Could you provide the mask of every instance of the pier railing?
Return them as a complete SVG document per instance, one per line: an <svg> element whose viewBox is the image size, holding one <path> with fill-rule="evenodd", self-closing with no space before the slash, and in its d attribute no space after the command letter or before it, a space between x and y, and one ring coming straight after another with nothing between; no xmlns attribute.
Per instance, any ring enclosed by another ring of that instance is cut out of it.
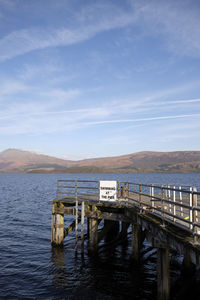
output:
<svg viewBox="0 0 200 300"><path fill-rule="evenodd" d="M172 223L189 231L195 236L200 235L200 193L196 187L176 185L164 185L142 184L138 183L117 181L117 199L122 205L130 207L130 206L135 207L142 213L149 213L159 217L163 220L163 225L166 223ZM75 180L58 180L57 187L57 200L70 199L79 201L79 203L86 200L100 201L99 196L100 190L99 185L99 181Z"/></svg>

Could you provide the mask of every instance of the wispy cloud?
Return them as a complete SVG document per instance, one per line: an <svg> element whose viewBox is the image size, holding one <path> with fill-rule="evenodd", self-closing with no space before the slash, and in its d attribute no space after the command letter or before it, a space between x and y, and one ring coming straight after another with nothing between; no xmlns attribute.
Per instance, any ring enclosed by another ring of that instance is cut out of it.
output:
<svg viewBox="0 0 200 300"><path fill-rule="evenodd" d="M138 13L138 17L140 20L140 24L144 23L145 29L148 25L148 34L156 35L158 34L163 36L169 49L177 54L182 55L194 55L199 56L200 44L200 18L199 20L200 8L198 2L192 1L180 0L182 1L157 1L155 0L151 1L145 0L137 1L131 0L134 11L135 9Z"/></svg>
<svg viewBox="0 0 200 300"><path fill-rule="evenodd" d="M11 58L34 50L43 49L49 47L66 46L82 42L91 38L100 32L110 30L116 28L122 28L130 24L134 21L134 16L128 12L122 12L119 14L117 14L118 10L115 6L110 7L106 6L106 9L110 8L112 12L114 7L116 14L112 14L112 18L110 18L110 13L108 16L108 11L104 10L103 17L99 20L92 24L84 23L80 24L77 28L62 27L57 29L47 28L33 28L17 30L12 32L0 40L0 62ZM87 11L83 12L87 15L88 13ZM96 13L100 13L97 10ZM79 21L81 18L79 15Z"/></svg>
<svg viewBox="0 0 200 300"><path fill-rule="evenodd" d="M195 55L199 56L200 51L200 22L199 15L200 11L198 7L196 8L189 6L187 1L153 1L142 0L138 1L131 1L133 6L122 10L117 4L109 4L105 2L98 4L86 5L75 14L71 15L73 25L64 25L59 28L57 26L24 28L10 32L0 40L0 62L35 50L44 49L48 47L67 46L82 42L87 40L102 32L118 28L123 28L134 24L138 27L144 27L144 33L148 27L148 34L155 35L162 35L167 43L169 49L179 54ZM4 5L8 1L1 0L0 5Z"/></svg>
<svg viewBox="0 0 200 300"><path fill-rule="evenodd" d="M165 120L172 119L187 118L196 117L200 117L200 114L186 114L182 115L178 115L164 116L153 117L145 118L125 119L107 120L91 122L86 123L86 125L101 125L105 124L120 123L128 123L141 122L148 121Z"/></svg>

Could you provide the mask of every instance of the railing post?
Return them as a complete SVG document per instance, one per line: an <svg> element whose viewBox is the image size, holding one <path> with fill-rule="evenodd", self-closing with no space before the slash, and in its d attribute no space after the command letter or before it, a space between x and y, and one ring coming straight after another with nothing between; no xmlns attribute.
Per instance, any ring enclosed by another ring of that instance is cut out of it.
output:
<svg viewBox="0 0 200 300"><path fill-rule="evenodd" d="M176 186L173 186L173 190L174 188L173 193L173 214L174 216L173 221L176 222L176 217L175 219L176 213L176 190L175 192Z"/></svg>
<svg viewBox="0 0 200 300"><path fill-rule="evenodd" d="M164 225L165 214L164 211L164 193L163 184L161 187L161 213L163 225Z"/></svg>
<svg viewBox="0 0 200 300"><path fill-rule="evenodd" d="M151 203L152 208L152 212L154 212L154 205L155 207L154 198L154 187L152 184L150 188Z"/></svg>
<svg viewBox="0 0 200 300"><path fill-rule="evenodd" d="M168 190L168 199L171 203L171 192L170 187L171 189L170 185L167 186ZM172 210L172 206L170 202L169 207L169 211L171 214Z"/></svg>
<svg viewBox="0 0 200 300"><path fill-rule="evenodd" d="M85 209L85 205L84 201L82 201L81 206L81 249L83 253L84 251L84 225Z"/></svg>
<svg viewBox="0 0 200 300"><path fill-rule="evenodd" d="M171 192L170 188L171 188L169 184L168 187L168 197L171 198Z"/></svg>
<svg viewBox="0 0 200 300"><path fill-rule="evenodd" d="M192 220L193 224L192 222L192 227L194 235L194 239L196 239L197 228L195 224L196 222L196 212L197 212L195 208L196 208L196 201L195 197L196 195L194 194L194 190L193 188L192 197L192 209L193 207L192 212Z"/></svg>
<svg viewBox="0 0 200 300"><path fill-rule="evenodd" d="M195 207L198 207L197 194L196 195L197 191L197 188L195 187L193 187L194 197ZM198 211L196 211L196 222L198 222Z"/></svg>
<svg viewBox="0 0 200 300"><path fill-rule="evenodd" d="M166 186L168 187L168 199L171 203L171 192L170 187L171 189L170 185ZM172 206L170 202L169 207L169 211L171 214L172 210Z"/></svg>
<svg viewBox="0 0 200 300"><path fill-rule="evenodd" d="M57 199L59 199L59 180L57 180Z"/></svg>
<svg viewBox="0 0 200 300"><path fill-rule="evenodd" d="M168 194L167 185L163 187L167 188L165 190L165 196L167 200Z"/></svg>
<svg viewBox="0 0 200 300"><path fill-rule="evenodd" d="M120 182L121 181L117 181L117 184L118 194L119 199L121 195ZM99 193L100 193L100 192L99 191Z"/></svg>
<svg viewBox="0 0 200 300"><path fill-rule="evenodd" d="M190 187L190 195L189 193L190 198L189 199L190 203L189 204L190 208L190 212L189 221L191 222L190 226L189 226L192 231L193 227L193 223L192 225L193 221L193 216L192 201L192 187Z"/></svg>
<svg viewBox="0 0 200 300"><path fill-rule="evenodd" d="M183 217L183 210L182 203L183 205L182 196L182 190L181 192L182 189L180 185L179 188L180 192L179 193L180 198L181 210L181 217Z"/></svg>
<svg viewBox="0 0 200 300"><path fill-rule="evenodd" d="M141 194L142 190L142 186L140 183L139 188L139 201L140 213L141 211Z"/></svg>

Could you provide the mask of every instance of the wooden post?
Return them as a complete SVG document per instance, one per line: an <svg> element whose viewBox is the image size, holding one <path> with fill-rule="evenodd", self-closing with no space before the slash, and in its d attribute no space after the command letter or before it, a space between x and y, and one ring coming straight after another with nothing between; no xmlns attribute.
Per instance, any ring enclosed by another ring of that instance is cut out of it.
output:
<svg viewBox="0 0 200 300"><path fill-rule="evenodd" d="M158 248L157 251L157 299L160 300L169 300L170 294L170 285L169 260L169 249L167 248Z"/></svg>
<svg viewBox="0 0 200 300"><path fill-rule="evenodd" d="M140 256L141 242L141 235L142 231L141 229L141 225L137 224L132 224L132 256L135 261L139 261Z"/></svg>
<svg viewBox="0 0 200 300"><path fill-rule="evenodd" d="M128 198L130 195L130 183L128 183Z"/></svg>
<svg viewBox="0 0 200 300"><path fill-rule="evenodd" d="M186 247L184 249L184 258L182 264L182 274L187 276L187 277L191 276L195 269L195 265L192 263L190 253L190 249Z"/></svg>
<svg viewBox="0 0 200 300"><path fill-rule="evenodd" d="M52 217L51 232L51 244L54 244L55 242L55 204L53 204L52 207Z"/></svg>
<svg viewBox="0 0 200 300"><path fill-rule="evenodd" d="M127 238L127 231L130 224L131 223L123 222L122 220L121 225L121 234L123 238Z"/></svg>
<svg viewBox="0 0 200 300"><path fill-rule="evenodd" d="M63 244L64 236L64 214L58 213L56 215L56 226L55 224L56 228L56 245L61 245Z"/></svg>
<svg viewBox="0 0 200 300"><path fill-rule="evenodd" d="M89 231L90 229L89 238L90 236L89 241L89 250L91 251L95 251L97 250L98 240L98 219L96 218L89 218ZM97 209L95 205L92 205L92 212L95 212Z"/></svg>

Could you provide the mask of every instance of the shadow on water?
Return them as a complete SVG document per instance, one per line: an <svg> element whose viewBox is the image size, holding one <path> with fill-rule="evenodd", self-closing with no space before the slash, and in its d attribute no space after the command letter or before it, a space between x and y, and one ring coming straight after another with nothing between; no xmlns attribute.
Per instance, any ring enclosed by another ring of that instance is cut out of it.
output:
<svg viewBox="0 0 200 300"><path fill-rule="evenodd" d="M140 258L139 263L133 260L131 254L131 241L129 232L127 236L120 235L112 237L107 237L99 247L97 252L92 254L88 250L87 241L85 244L84 255L79 248L77 252L74 250L75 240L71 239L65 243L64 247L52 247L51 261L52 293L53 299L78 299L88 300L93 299L97 300L108 299L112 300L125 299L134 299L153 300L157 299L157 251L144 239L140 254ZM185 268L183 258L175 252L170 252L170 276L171 294L170 299L174 300L185 299L198 299L200 292L200 270L193 265L186 267Z"/></svg>
<svg viewBox="0 0 200 300"><path fill-rule="evenodd" d="M77 253L73 250L75 241L67 242L64 247L58 247L52 248L52 254L51 258L52 266L51 272L52 278L52 283L55 289L54 294L56 299L56 294L65 299L114 299L156 299L156 262L155 251L152 253L152 248L146 242L142 249L140 263L134 262L131 255L131 242L129 237L115 236L107 236L103 244L100 245L97 252L92 254L87 250L87 245L85 245L85 254L83 255L78 251Z"/></svg>

